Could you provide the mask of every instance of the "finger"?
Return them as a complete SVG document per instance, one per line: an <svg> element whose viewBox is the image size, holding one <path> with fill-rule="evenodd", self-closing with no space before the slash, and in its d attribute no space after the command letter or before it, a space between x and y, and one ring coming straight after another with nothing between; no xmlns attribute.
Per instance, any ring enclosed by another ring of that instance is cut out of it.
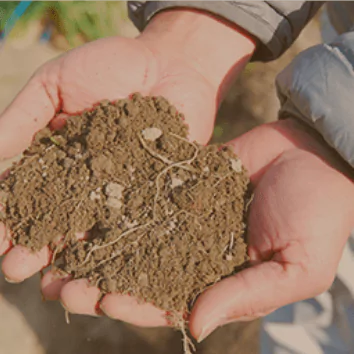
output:
<svg viewBox="0 0 354 354"><path fill-rule="evenodd" d="M306 280L302 279L303 273L301 268L296 265L291 265L283 264L273 261L269 261L242 271L234 276L226 279L215 285L200 296L193 309L190 320L190 328L192 334L199 342L203 340L218 327L230 322L247 320L263 316L277 308L292 302L300 300L298 284L301 282L301 287L307 288Z"/></svg>
<svg viewBox="0 0 354 354"><path fill-rule="evenodd" d="M67 284L72 278L68 275L63 275L58 272L53 271L49 271L41 278L41 288L42 294L45 300L58 300L60 296L60 293L65 284ZM86 238L88 234L87 232L83 233L76 233L76 238L79 240ZM57 239L55 244L60 245L63 240L64 240L65 236L63 236ZM62 247L66 248L66 244Z"/></svg>
<svg viewBox="0 0 354 354"><path fill-rule="evenodd" d="M4 254L9 251L12 245L11 238L11 233L6 228L5 224L1 222L0 223L0 256ZM8 177L10 173L10 169L7 169L0 174L0 181L4 180ZM4 213L5 208L3 204L1 199L0 204L0 213Z"/></svg>
<svg viewBox="0 0 354 354"><path fill-rule="evenodd" d="M45 127L52 118L59 105L59 100L52 87L47 87L45 82L41 80L40 75L35 75L28 83L9 106L0 116L0 159L4 159L15 156L20 153L29 146L35 133L39 130Z"/></svg>
<svg viewBox="0 0 354 354"><path fill-rule="evenodd" d="M33 252L29 249L23 246L18 245L11 249L6 255L3 261L2 266L2 270L6 279L10 282L15 283L21 282L26 279L30 277L45 267L50 263L51 252L47 246L43 247L39 252Z"/></svg>
<svg viewBox="0 0 354 354"><path fill-rule="evenodd" d="M101 310L109 317L113 319L117 319L137 326L150 327L167 326L168 322L166 318L166 312L156 307L149 303L139 303L135 298L128 295L114 294L108 294L102 299L100 306Z"/></svg>
<svg viewBox="0 0 354 354"><path fill-rule="evenodd" d="M164 96L169 102L175 106L177 110L185 115L186 123L189 127L189 137L191 141L196 141L202 144L205 144L209 141L213 131L217 104L215 99L210 99L210 94L207 85L201 85L194 89L195 83L195 79L192 77L183 77L177 76L172 78L170 77L161 80L158 86L149 93L154 96ZM184 87L189 88L185 90L181 89ZM190 95L193 90L194 94Z"/></svg>
<svg viewBox="0 0 354 354"><path fill-rule="evenodd" d="M2 268L5 276L8 281L14 283L21 282L26 279L38 272L43 268L49 265L51 261L53 253L48 246L43 247L39 252L33 252L24 246L18 245L11 249L10 250L5 257L2 264ZM76 235L78 239L84 238L86 235L86 233L78 233ZM58 244L63 237L57 240Z"/></svg>
<svg viewBox="0 0 354 354"><path fill-rule="evenodd" d="M2 223L0 223L0 256L8 252L12 245L10 233L7 231L5 225Z"/></svg>
<svg viewBox="0 0 354 354"><path fill-rule="evenodd" d="M71 277L69 276L65 276L59 275L57 272L49 271L42 277L41 282L41 286L42 294L45 300L52 300L50 301L58 300L60 296L61 291L65 284L66 284L70 281Z"/></svg>
<svg viewBox="0 0 354 354"><path fill-rule="evenodd" d="M100 296L100 291L98 288L91 285L89 283L86 279L80 279L76 280L70 281L63 286L60 292L60 296L61 302L64 308L71 313L76 314L81 314L95 316L99 315L98 307L98 303Z"/></svg>

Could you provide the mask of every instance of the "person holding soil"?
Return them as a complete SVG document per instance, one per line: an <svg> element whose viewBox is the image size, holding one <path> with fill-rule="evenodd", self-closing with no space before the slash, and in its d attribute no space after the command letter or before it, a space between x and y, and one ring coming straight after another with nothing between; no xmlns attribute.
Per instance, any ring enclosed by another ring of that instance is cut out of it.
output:
<svg viewBox="0 0 354 354"><path fill-rule="evenodd" d="M250 320L273 313L265 318L261 347L264 353L328 353L349 352L353 348L352 338L337 332L338 342L330 330L335 323L332 314L320 319L319 312L305 312L306 321L287 329L274 323L292 321L294 316L284 317L283 312L295 309L290 304L317 296L332 286L343 251L350 252L346 244L354 225L354 188L351 177L354 165L354 122L348 113L354 88L353 65L353 31L339 35L333 43L320 45L303 52L278 76L277 85L282 106L279 115L282 120L260 126L229 143L249 171L254 190L254 199L250 210L248 236L250 261L254 266L223 280L203 293L195 303L189 322L192 335L200 342L219 326L234 321ZM40 68L0 118L0 158L8 158L21 152L30 144L34 134L50 122L53 127L61 126L66 117L93 105L102 99L117 100L138 91L143 95L164 96L183 113L190 128L190 138L206 145L212 133L216 111L229 87L250 60L268 61L277 58L290 46L305 25L321 6L320 2L162 2L129 3L132 20L143 33L135 39L114 37L99 40L73 50ZM54 279L49 272L42 280L44 298L60 300L68 311L79 314L97 315L97 288L89 287L86 280ZM35 255L22 246L12 247L3 228L0 234L0 254L6 254L1 268L9 282L20 282L39 271L49 263L51 255L47 246ZM142 326L168 325L160 310L137 302L127 296L111 293L103 298L99 308L108 316ZM324 294L306 305L317 308L336 300ZM303 341L296 337L295 345L286 339L300 333L307 339ZM341 279L349 295L354 286ZM300 325L311 322L304 332ZM276 333L282 333L280 343ZM305 343L311 349L300 348Z"/></svg>

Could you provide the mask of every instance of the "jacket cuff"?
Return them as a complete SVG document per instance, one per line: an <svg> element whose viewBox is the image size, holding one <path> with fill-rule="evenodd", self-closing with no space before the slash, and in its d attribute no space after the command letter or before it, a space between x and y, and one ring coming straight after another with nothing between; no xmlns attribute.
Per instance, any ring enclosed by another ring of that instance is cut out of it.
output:
<svg viewBox="0 0 354 354"><path fill-rule="evenodd" d="M243 29L258 40L257 48L251 61L269 61L277 58L292 44L306 24L321 6L322 2L299 1L301 2L275 1L153 1L149 2L133 1L128 1L128 8L130 18L138 29L142 31L153 16L163 10L177 8L190 8L202 10L227 20L235 24Z"/></svg>

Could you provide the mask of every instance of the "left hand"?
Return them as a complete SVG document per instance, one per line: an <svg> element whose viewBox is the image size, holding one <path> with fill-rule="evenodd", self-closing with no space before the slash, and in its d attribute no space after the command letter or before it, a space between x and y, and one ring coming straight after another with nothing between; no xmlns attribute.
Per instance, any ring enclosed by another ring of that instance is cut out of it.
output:
<svg viewBox="0 0 354 354"><path fill-rule="evenodd" d="M250 173L254 188L254 199L251 205L248 226L249 255L252 266L218 283L201 295L195 305L190 318L190 326L193 336L201 341L216 328L229 322L250 320L266 315L278 308L291 303L316 296L330 287L334 279L344 246L354 226L354 184L333 165L340 160L331 149L308 133L299 123L289 119L258 127L243 135L231 143Z"/></svg>
<svg viewBox="0 0 354 354"><path fill-rule="evenodd" d="M51 122L54 128L60 127L67 116L76 114L103 99L115 100L126 97L136 91L144 95L164 96L181 112L185 114L186 122L189 126L191 139L206 144L212 133L216 109L222 98L223 93L242 70L251 56L255 47L254 42L227 23L216 19L210 15L190 10L174 10L164 12L154 17L145 30L138 38L132 39L117 37L101 39L75 49L46 64L39 69L12 103L0 116L0 159L18 154L30 144L34 133ZM90 287L85 279L71 280L69 276L59 280L52 272L47 272L42 280L42 290L45 298L54 300L58 298L71 313L97 315L101 310L111 317L142 326L158 326L167 324L164 312L148 304L141 305L133 298L116 294L108 294L101 299L100 310L97 303L100 298L99 288ZM46 245L38 253L33 253L24 247L19 245L12 247L11 240L4 224L0 223L0 255L6 254L2 263L2 271L9 282L20 282L31 276L50 264L52 252ZM218 51L210 51L218 45Z"/></svg>

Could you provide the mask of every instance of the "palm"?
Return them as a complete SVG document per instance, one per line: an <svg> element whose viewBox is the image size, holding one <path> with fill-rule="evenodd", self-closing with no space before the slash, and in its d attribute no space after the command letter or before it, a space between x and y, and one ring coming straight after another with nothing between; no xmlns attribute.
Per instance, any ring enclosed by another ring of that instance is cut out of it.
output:
<svg viewBox="0 0 354 354"><path fill-rule="evenodd" d="M339 201L346 195L340 184L342 178L337 179L335 174L316 157L306 152L300 151L291 151L283 154L265 173L259 183L255 192L254 204L251 210L250 221L251 227L250 231L251 253L254 259L264 261L272 258L285 263L299 264L303 263L307 267L315 266L317 262L325 262L331 271L328 275L330 280L334 275L335 264L328 264L329 260L337 261L340 255L341 245L336 248L333 247L331 235L340 234L339 224L333 225L333 218L338 212ZM336 182L339 188L331 189L325 187L329 185L333 186ZM331 200L330 206L327 201ZM342 189L342 194L338 194Z"/></svg>
<svg viewBox="0 0 354 354"><path fill-rule="evenodd" d="M71 114L81 111L104 99L113 100L126 97L132 93L139 92L145 95L162 95L166 97L180 110L186 114L193 138L206 142L210 135L212 127L212 121L215 109L215 100L212 90L205 84L205 80L186 63L157 55L139 40L120 38L109 38L96 41L77 49L42 68L40 74L46 82L50 82L52 75L57 81L57 104L65 114ZM197 121L199 117L206 117L205 122L211 121L201 129Z"/></svg>
<svg viewBox="0 0 354 354"><path fill-rule="evenodd" d="M34 133L45 126L57 113L74 114L87 108L104 99L114 100L126 97L133 92L140 92L145 95L162 95L169 99L179 110L185 113L190 129L191 137L203 143L207 142L212 131L214 114L216 107L216 94L203 77L184 62L180 60L160 55L137 39L115 38L108 38L93 42L72 51L46 64L35 74L26 87L3 114L0 123L1 134L0 141L1 158L7 158L23 151L30 143ZM200 119L203 119L203 125L200 125Z"/></svg>
<svg viewBox="0 0 354 354"><path fill-rule="evenodd" d="M56 81L57 99L61 98L61 103L56 102L65 113L70 114L89 108L92 104L104 99L115 100L119 98L124 98L133 92L138 91L148 92L156 82L156 73L151 71L151 56L148 51L136 40L110 38L93 42L74 50L52 62L47 64L40 70L39 74L43 77L45 82L49 82L51 76Z"/></svg>

